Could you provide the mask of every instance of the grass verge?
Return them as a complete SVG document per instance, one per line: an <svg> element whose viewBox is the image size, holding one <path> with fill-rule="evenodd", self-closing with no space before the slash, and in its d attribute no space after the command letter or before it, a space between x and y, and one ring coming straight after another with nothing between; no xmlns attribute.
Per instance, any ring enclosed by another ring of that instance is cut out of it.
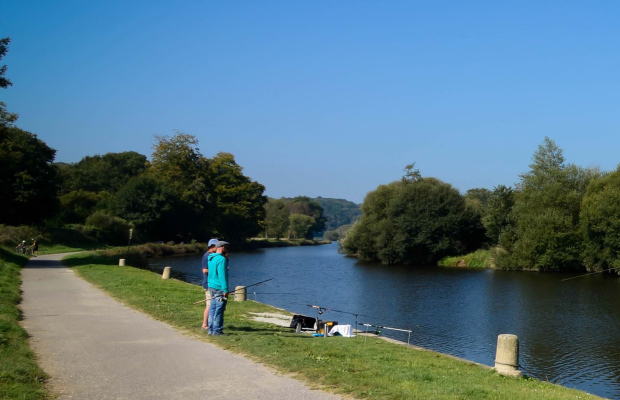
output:
<svg viewBox="0 0 620 400"><path fill-rule="evenodd" d="M455 267L480 268L496 268L495 259L495 249L479 249L474 252L462 256L450 257L445 257L438 262L438 266Z"/></svg>
<svg viewBox="0 0 620 400"><path fill-rule="evenodd" d="M64 259L65 264L72 266L77 273L123 302L160 320L197 335L226 349L245 354L256 360L296 376L314 386L358 398L389 399L569 399L599 398L585 393L532 379L514 379L501 376L485 368L431 352L414 350L375 338L336 338L322 339L303 334L294 334L292 330L250 320L247 313L254 312L276 311L273 307L250 301L239 303L231 301L226 312L225 329L229 336L211 338L199 333L204 305L191 303L202 299L203 293L200 287L176 280L162 280L159 275L141 269L117 266L117 258L80 254Z"/></svg>
<svg viewBox="0 0 620 400"><path fill-rule="evenodd" d="M35 357L29 347L27 333L18 323L22 315L18 305L21 301L20 280L20 269L27 262L27 258L15 254L9 250L0 247L0 399L46 399L48 396L43 384L46 375L39 367Z"/></svg>

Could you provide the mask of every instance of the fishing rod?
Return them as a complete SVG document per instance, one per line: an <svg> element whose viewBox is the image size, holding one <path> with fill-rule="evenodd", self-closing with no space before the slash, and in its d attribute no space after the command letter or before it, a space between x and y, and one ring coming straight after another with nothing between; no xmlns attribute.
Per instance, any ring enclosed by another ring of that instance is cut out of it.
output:
<svg viewBox="0 0 620 400"><path fill-rule="evenodd" d="M358 319L359 313L355 313L343 311L315 305L306 305L309 307L317 309L317 311L318 315L322 315L324 311L330 311L344 314L353 315L355 318L355 329L357 332L358 326ZM319 319L317 316L317 324Z"/></svg>
<svg viewBox="0 0 620 400"><path fill-rule="evenodd" d="M231 292L228 292L228 294L233 294L237 292L239 290L244 290L248 288L249 287L257 286L263 283L273 280L273 278L269 278L271 279L264 280L250 285L244 286ZM220 294L222 295L217 295L212 297L208 299L204 299L193 303L191 304L197 304L211 300L219 298L224 297L224 294Z"/></svg>
<svg viewBox="0 0 620 400"><path fill-rule="evenodd" d="M395 331L406 332L408 333L408 339L407 343L408 347L410 343L410 339L412 331L413 330L408 330L383 326L365 323L360 324L367 327L366 328L366 333L368 333L368 327L374 327L380 329L386 329ZM379 335L382 331L378 331Z"/></svg>
<svg viewBox="0 0 620 400"><path fill-rule="evenodd" d="M590 275L597 274L610 271L613 270L615 270L615 268L611 268L604 270L580 275L574 277L563 279L562 282L569 280L578 278Z"/></svg>

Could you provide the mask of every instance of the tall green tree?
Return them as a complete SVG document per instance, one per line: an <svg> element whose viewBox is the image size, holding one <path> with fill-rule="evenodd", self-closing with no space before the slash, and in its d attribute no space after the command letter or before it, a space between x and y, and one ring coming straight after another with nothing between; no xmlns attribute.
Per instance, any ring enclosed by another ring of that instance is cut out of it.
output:
<svg viewBox="0 0 620 400"><path fill-rule="evenodd" d="M45 218L50 216L57 210L57 169L52 165L56 151L48 146L34 134L17 128L4 125L0 125L0 223L13 225L39 223Z"/></svg>
<svg viewBox="0 0 620 400"><path fill-rule="evenodd" d="M323 208L319 202L306 196L298 196L289 201L289 215L298 214L306 215L314 218L314 223L306 235L306 239L312 239L314 235L322 233L325 229L327 220L323 214Z"/></svg>
<svg viewBox="0 0 620 400"><path fill-rule="evenodd" d="M193 238L194 232L187 230L195 226L191 221L186 221L194 216L184 211L186 205L179 201L173 190L162 181L147 175L141 175L131 179L120 189L112 203L111 210L113 214L131 223L134 227L141 240L159 240L166 241Z"/></svg>
<svg viewBox="0 0 620 400"><path fill-rule="evenodd" d="M139 175L145 172L148 166L148 162L146 156L133 151L118 153L108 153L103 155L87 156L75 164L58 164L62 181L62 194L78 190L92 192L100 192L104 191L114 194L130 179Z"/></svg>
<svg viewBox="0 0 620 400"><path fill-rule="evenodd" d="M595 272L606 271L613 268L616 273L620 272L620 166L617 170L601 178L592 180L582 201L580 217L580 225L584 240L583 261L587 270Z"/></svg>
<svg viewBox="0 0 620 400"><path fill-rule="evenodd" d="M562 150L550 139L546 137L533 156L529 171L521 175L521 180L518 186L511 218L514 222L514 235L508 235L500 238L500 244L509 252L497 259L498 265L504 268L544 271L573 270L581 268L582 239L579 230L579 217L581 201L590 180L600 173L596 170L587 170L571 164L566 164Z"/></svg>
<svg viewBox="0 0 620 400"><path fill-rule="evenodd" d="M472 243L472 237L480 237L482 232L473 232L476 222L467 208L465 200L458 191L448 184L433 178L418 177L414 179L405 179L381 186L367 195L362 206L363 216L349 231L343 240L342 247L346 253L355 254L362 260L376 260L386 264L431 264L446 255L461 254L480 245L480 243Z"/></svg>
<svg viewBox="0 0 620 400"><path fill-rule="evenodd" d="M222 152L216 155L210 162L211 170L211 177L214 187L214 194L216 199L217 209L214 218L216 222L216 233L230 241L241 241L254 236L261 232L265 219L265 205L268 199L264 195L265 187L259 183L251 179L243 174L243 168L236 163L233 154Z"/></svg>
<svg viewBox="0 0 620 400"><path fill-rule="evenodd" d="M289 224L289 213L287 203L284 199L272 199L270 197L265 205L265 229L267 237L274 237L279 240L281 238L287 235Z"/></svg>
<svg viewBox="0 0 620 400"><path fill-rule="evenodd" d="M0 126L13 126L14 122L17 120L18 116L17 114L8 112L6 108L6 104L0 101ZM11 81L4 76L7 70L7 65L0 66L0 87L5 89L12 85ZM8 46L11 38L8 37L0 39L0 60L5 56L8 51Z"/></svg>
<svg viewBox="0 0 620 400"><path fill-rule="evenodd" d="M504 235L511 235L513 230L513 225L510 217L514 203L514 191L511 187L507 187L503 185L498 185L492 192L487 202L482 218L482 222L486 230L486 234L492 245L496 245L500 242L500 238ZM513 241L512 237L505 240L509 243Z"/></svg>
<svg viewBox="0 0 620 400"><path fill-rule="evenodd" d="M289 224L291 235L295 238L305 238L311 230L315 222L313 217L307 215L294 213L289 215Z"/></svg>

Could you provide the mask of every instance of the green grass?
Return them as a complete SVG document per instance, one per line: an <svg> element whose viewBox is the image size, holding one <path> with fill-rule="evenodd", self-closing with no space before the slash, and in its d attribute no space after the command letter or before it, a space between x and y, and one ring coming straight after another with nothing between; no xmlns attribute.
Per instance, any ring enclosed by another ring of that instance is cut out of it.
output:
<svg viewBox="0 0 620 400"><path fill-rule="evenodd" d="M495 268L495 249L481 249L467 255L452 257L445 257L438 262L438 266L455 267L482 268Z"/></svg>
<svg viewBox="0 0 620 400"><path fill-rule="evenodd" d="M175 280L162 280L159 274L131 267L117 267L117 258L100 258L91 254L71 255L65 260L77 273L123 302L156 318L232 351L245 354L256 360L298 377L312 385L357 398L378 399L570 399L598 398L588 394L532 379L514 379L501 376L488 369L435 353L410 349L375 338L314 338L309 335L292 333L292 330L249 320L248 312L276 311L271 307L251 301L229 303L225 316L225 329L230 336L212 338L200 333L203 305L191 305L204 297L201 287Z"/></svg>
<svg viewBox="0 0 620 400"><path fill-rule="evenodd" d="M20 269L27 261L26 257L19 256L4 248L0 248L0 399L46 399L48 396L43 384L46 375L39 367L35 357L29 347L27 334L18 322L21 318L21 312L17 305L21 302L20 280Z"/></svg>

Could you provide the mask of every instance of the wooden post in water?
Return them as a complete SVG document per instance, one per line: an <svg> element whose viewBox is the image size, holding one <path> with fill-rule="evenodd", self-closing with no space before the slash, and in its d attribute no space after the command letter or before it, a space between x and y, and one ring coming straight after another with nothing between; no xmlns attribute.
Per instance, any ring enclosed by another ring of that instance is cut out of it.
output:
<svg viewBox="0 0 620 400"><path fill-rule="evenodd" d="M499 374L512 377L521 377L523 376L522 372L518 370L519 366L519 353L518 336L511 334L500 334L498 337L495 362L495 369Z"/></svg>
<svg viewBox="0 0 620 400"><path fill-rule="evenodd" d="M247 290L245 286L237 286L235 289L235 298L234 296L235 301L246 301L247 295Z"/></svg>
<svg viewBox="0 0 620 400"><path fill-rule="evenodd" d="M163 279L169 279L170 277L171 272L171 268L170 266L166 266L163 271L162 278Z"/></svg>
<svg viewBox="0 0 620 400"><path fill-rule="evenodd" d="M119 264L117 265L121 266L125 266L126 259L119 259Z"/></svg>

